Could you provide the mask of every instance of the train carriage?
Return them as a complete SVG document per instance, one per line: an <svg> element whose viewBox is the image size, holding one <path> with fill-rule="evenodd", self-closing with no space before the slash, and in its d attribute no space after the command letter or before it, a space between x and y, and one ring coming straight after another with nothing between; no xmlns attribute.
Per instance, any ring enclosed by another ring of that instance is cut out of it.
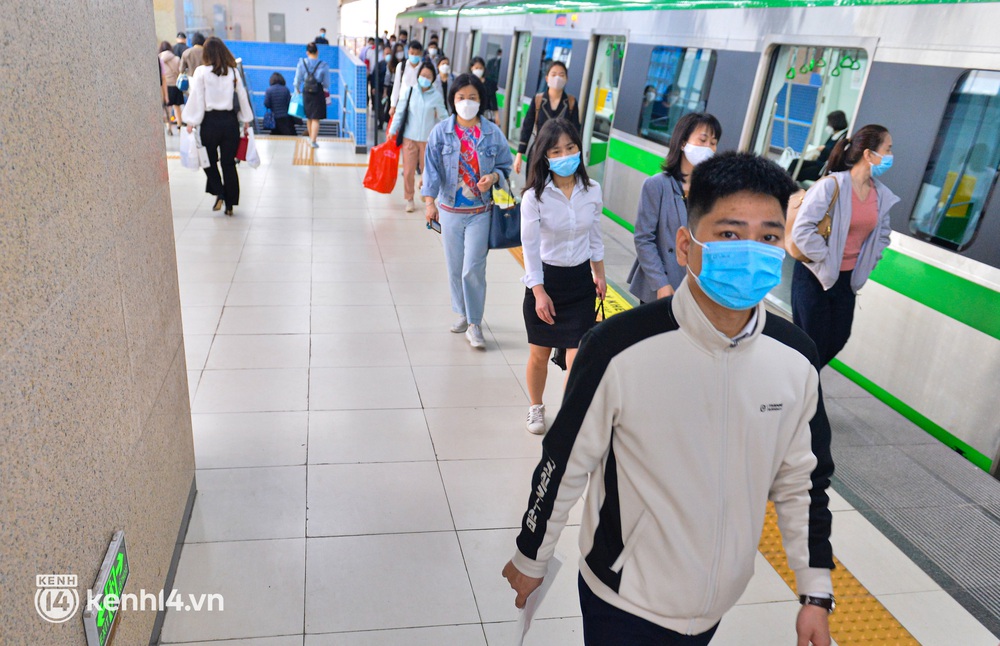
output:
<svg viewBox="0 0 1000 646"><path fill-rule="evenodd" d="M860 125L879 122L893 132L895 165L882 179L902 200L892 211L893 242L859 297L852 339L832 365L972 462L997 476L1000 463L1000 415L995 404L1000 392L1000 196L995 188L1000 152L1000 2L734 0L532 0L527 2L418 5L398 15L396 26L422 42L437 34L455 69L464 69L472 56L481 55L498 86L503 126L514 143L533 96L544 89L544 72L549 61L560 60L570 68L567 91L579 98L588 171L604 185L608 276L622 284L634 257L632 232L642 182L660 168L674 124L686 113L705 110L717 116L724 130L719 149L751 150L780 161L796 173L800 159L825 141L826 114L843 110L852 132ZM767 299L772 310L789 313L791 260L786 260L786 279Z"/></svg>

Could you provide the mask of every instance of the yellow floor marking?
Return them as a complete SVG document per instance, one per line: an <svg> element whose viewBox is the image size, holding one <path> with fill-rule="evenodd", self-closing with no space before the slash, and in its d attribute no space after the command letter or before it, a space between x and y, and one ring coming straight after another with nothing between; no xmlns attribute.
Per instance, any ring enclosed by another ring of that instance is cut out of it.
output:
<svg viewBox="0 0 1000 646"><path fill-rule="evenodd" d="M180 154L176 154L168 153L165 157L169 160L179 160L180 158Z"/></svg>
<svg viewBox="0 0 1000 646"><path fill-rule="evenodd" d="M316 161L315 156L315 150L309 145L308 140L301 138L297 138L292 165L301 166L338 167L367 167L368 163L346 162L324 162ZM349 141L347 140L333 140L336 141Z"/></svg>
<svg viewBox="0 0 1000 646"><path fill-rule="evenodd" d="M835 613L830 616L831 635L839 646L870 644L905 646L920 646L918 642L899 622L835 557L836 568L831 572L837 607ZM789 568L783 548L774 505L768 502L764 525L758 549L792 590L796 592L794 572ZM605 302L605 312L606 318L634 307L619 292L609 285ZM523 250L519 247L509 250L523 268Z"/></svg>

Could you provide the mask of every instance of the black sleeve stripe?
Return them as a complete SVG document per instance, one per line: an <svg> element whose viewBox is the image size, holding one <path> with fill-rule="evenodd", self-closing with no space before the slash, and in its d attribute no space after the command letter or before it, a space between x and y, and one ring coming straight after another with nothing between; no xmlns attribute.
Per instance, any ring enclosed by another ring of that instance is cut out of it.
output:
<svg viewBox="0 0 1000 646"><path fill-rule="evenodd" d="M543 542L558 490L578 434L600 384L612 359L630 346L654 335L679 329L672 315L670 299L662 300L618 314L589 331L584 337L570 373L560 412L542 443L543 456L532 477L532 487L517 544L520 552L531 559L537 559L538 550Z"/></svg>
<svg viewBox="0 0 1000 646"><path fill-rule="evenodd" d="M810 491L809 530L808 538L810 567L834 569L831 539L832 515L829 509L829 497L826 491L830 484L834 469L834 464L831 451L831 429L826 413L820 383L816 411L810 422L811 448L817 459L817 464L811 475L812 487ZM816 347L806 333L791 323L777 316L767 315L763 334L799 352L809 361L818 374L821 368Z"/></svg>

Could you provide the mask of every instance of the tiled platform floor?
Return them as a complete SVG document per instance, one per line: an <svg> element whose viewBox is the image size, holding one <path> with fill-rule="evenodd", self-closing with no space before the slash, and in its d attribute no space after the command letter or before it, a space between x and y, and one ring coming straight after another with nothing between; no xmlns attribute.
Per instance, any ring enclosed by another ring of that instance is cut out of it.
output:
<svg viewBox="0 0 1000 646"><path fill-rule="evenodd" d="M212 212L202 175L169 160L197 463L198 497L174 587L183 593L223 593L225 612L168 612L162 643L264 646L511 645L517 612L500 570L510 556L540 439L524 432L526 344L521 317L521 268L507 252L490 253L484 352L476 352L446 328L452 322L440 238L424 228L421 215L402 212L402 195L379 196L360 187L364 168L292 166L293 141L260 141L263 166L239 169L243 196L233 219ZM843 499L835 494L835 553L923 644L994 646L998 641ZM756 574L739 605L725 617L713 645L793 644L797 598L761 556ZM577 513L562 537L561 550L568 558L529 635L528 644L582 645L575 581ZM348 144L323 144L318 161L361 163ZM563 377L553 371L545 394L550 418L558 409Z"/></svg>

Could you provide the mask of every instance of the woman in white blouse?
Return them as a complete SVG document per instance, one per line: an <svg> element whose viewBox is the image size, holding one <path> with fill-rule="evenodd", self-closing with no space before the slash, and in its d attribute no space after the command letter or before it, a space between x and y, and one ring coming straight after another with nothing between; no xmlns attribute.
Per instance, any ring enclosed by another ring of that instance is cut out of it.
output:
<svg viewBox="0 0 1000 646"><path fill-rule="evenodd" d="M206 192L217 197L212 210L218 211L225 205L225 215L233 216L233 207L238 204L240 190L235 158L240 139L240 121L244 136L253 117L243 80L237 72L235 58L220 39L211 36L204 44L203 64L195 70L190 86L190 95L184 107L182 117L189 133L196 127L200 127L201 144L207 149L210 165L204 169L207 176ZM221 178L218 167L220 161L222 168Z"/></svg>
<svg viewBox="0 0 1000 646"><path fill-rule="evenodd" d="M528 177L521 208L521 230L525 275L522 280L526 286L523 310L530 350L526 374L530 403L526 426L530 433L543 434L545 430L543 394L551 348L566 348L567 370L571 366L582 337L595 324L595 295L603 300L606 292L603 244L600 229L600 220L603 208L601 185L589 178L581 161L582 143L576 126L561 117L546 122L539 132L528 167Z"/></svg>

